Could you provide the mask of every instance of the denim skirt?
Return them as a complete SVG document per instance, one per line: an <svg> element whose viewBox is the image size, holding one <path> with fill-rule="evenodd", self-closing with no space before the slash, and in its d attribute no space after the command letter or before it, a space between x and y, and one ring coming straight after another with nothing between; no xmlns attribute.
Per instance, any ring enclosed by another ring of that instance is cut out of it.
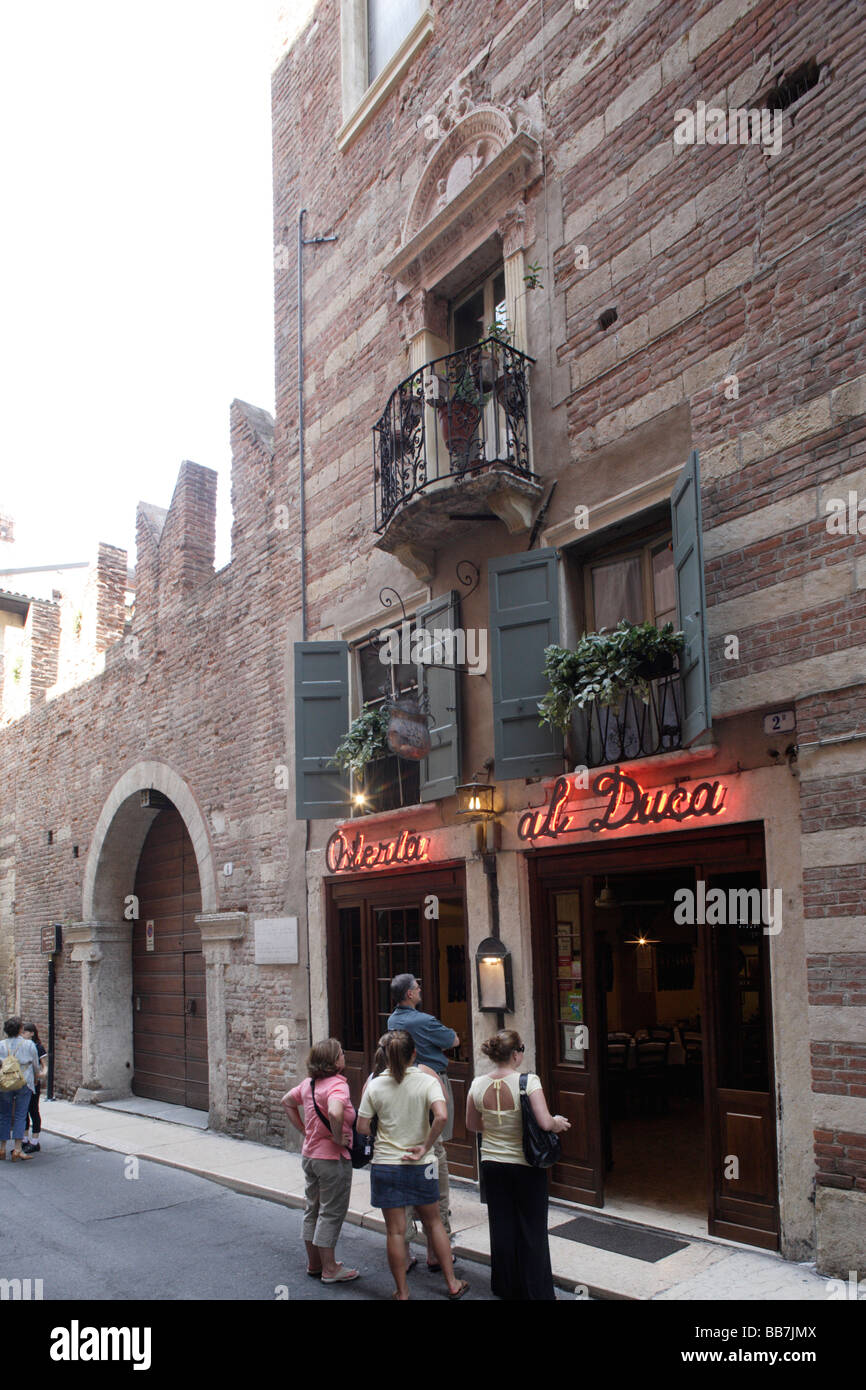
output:
<svg viewBox="0 0 866 1390"><path fill-rule="evenodd" d="M385 1210L408 1206L421 1206L437 1203L439 1198L438 1174L434 1164L379 1164L373 1163L370 1168L371 1178L371 1203L374 1207Z"/></svg>

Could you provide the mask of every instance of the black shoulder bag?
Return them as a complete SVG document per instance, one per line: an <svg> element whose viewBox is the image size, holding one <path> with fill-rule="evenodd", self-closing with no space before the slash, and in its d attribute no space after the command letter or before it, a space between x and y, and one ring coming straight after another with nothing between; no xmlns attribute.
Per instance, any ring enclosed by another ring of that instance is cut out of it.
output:
<svg viewBox="0 0 866 1390"><path fill-rule="evenodd" d="M546 1169L551 1167L561 1159L561 1143L559 1135L541 1128L536 1118L529 1098L526 1092L528 1073L522 1073L519 1079L523 1135L523 1151L528 1164L537 1168Z"/></svg>
<svg viewBox="0 0 866 1390"><path fill-rule="evenodd" d="M361 1169L371 1161L373 1153L375 1133L378 1117L374 1116L371 1125L371 1134L365 1135L358 1132L356 1121L352 1127L352 1141L347 1150L347 1155L350 1159L353 1169ZM311 1094L314 1107L321 1122L328 1132L329 1137L333 1140L329 1118L321 1110L315 1098L315 1081L311 1079Z"/></svg>

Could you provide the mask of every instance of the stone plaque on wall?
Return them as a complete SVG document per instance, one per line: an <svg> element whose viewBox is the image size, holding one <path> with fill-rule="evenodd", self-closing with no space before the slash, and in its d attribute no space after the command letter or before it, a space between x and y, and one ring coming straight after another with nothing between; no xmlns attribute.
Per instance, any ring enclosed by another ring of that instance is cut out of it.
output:
<svg viewBox="0 0 866 1390"><path fill-rule="evenodd" d="M290 965L298 963L298 917L284 917L283 918L261 919L254 921L255 963L263 965L286 964Z"/></svg>

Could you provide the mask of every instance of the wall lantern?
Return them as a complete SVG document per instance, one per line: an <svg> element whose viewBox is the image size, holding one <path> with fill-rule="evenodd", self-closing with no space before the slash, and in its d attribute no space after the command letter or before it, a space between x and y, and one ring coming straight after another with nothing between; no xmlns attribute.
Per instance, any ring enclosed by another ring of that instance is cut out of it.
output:
<svg viewBox="0 0 866 1390"><path fill-rule="evenodd" d="M475 955L479 1008L482 1012L514 1012L514 998L511 954L499 938L489 937L480 943Z"/></svg>
<svg viewBox="0 0 866 1390"><path fill-rule="evenodd" d="M457 799L457 810L458 814L481 818L493 816L495 785L474 782L460 786L456 788Z"/></svg>
<svg viewBox="0 0 866 1390"><path fill-rule="evenodd" d="M498 846L498 825L495 819L494 802L496 787L491 782L479 783L476 774L472 783L456 787L457 801L457 813L477 823L476 828L477 849L479 853L494 853Z"/></svg>

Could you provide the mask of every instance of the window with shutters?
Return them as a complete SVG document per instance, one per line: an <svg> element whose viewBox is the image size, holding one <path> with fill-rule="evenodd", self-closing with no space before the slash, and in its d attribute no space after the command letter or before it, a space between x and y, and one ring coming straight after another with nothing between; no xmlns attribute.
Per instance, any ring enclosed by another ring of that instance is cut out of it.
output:
<svg viewBox="0 0 866 1390"><path fill-rule="evenodd" d="M558 551L551 547L499 557L489 562L491 675L496 779L535 779L559 775L565 768L594 767L689 746L711 728L699 461L694 450L675 482L669 501ZM637 624L648 621L659 627L670 621L686 637L681 655L661 674L658 667L646 673L651 699L646 703L630 690L616 708L590 703L575 713L564 744L559 732L539 723L538 704L550 688L544 669L548 646L573 647L584 633L613 628L622 620Z"/></svg>
<svg viewBox="0 0 866 1390"><path fill-rule="evenodd" d="M582 633L613 631L622 620L634 625L648 622L659 628L668 622L678 627L675 573L669 509L643 524L624 523L615 539L605 538L593 546L586 542L565 550L566 588L573 609L565 626L578 638ZM681 746L682 702L677 668L650 681L648 704L636 694L627 694L618 710L593 703L574 713L567 751L574 763L591 767L667 751Z"/></svg>
<svg viewBox="0 0 866 1390"><path fill-rule="evenodd" d="M365 707L382 708L391 695L418 694L417 668L413 665L384 665L380 659L381 646L377 641L369 639L355 646L354 652L358 697L358 712ZM368 799L364 808L367 812L385 811L418 804L420 792L420 764L388 754L366 765L362 787ZM410 649L413 624L407 628Z"/></svg>
<svg viewBox="0 0 866 1390"><path fill-rule="evenodd" d="M676 625L677 615L672 540L669 526L660 532L657 524L643 529L631 537L602 547L597 553L584 559L582 565L579 554L570 564L577 563L581 573L586 631L613 630L622 619L635 624L648 621L659 627L669 621Z"/></svg>

